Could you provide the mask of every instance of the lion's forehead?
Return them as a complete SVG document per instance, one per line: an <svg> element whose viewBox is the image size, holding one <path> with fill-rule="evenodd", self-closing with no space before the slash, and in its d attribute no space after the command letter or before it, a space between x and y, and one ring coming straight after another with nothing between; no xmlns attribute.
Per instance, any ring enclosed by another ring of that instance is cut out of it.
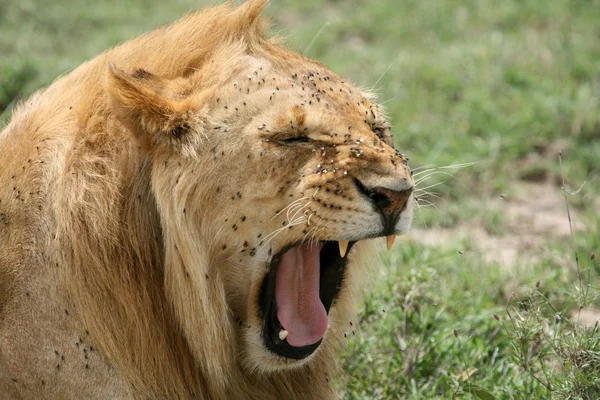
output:
<svg viewBox="0 0 600 400"><path fill-rule="evenodd" d="M304 187L319 186L324 182L344 180L362 170L369 170L382 176L391 176L407 169L407 159L393 147L391 132L380 108L369 93L355 87L350 83L319 64L310 62L294 65L290 63L281 65L261 60L252 59L221 85L213 105L213 129L221 144L213 149L214 157L218 158L220 154L234 154L233 149L238 149L244 158L253 161L249 168L258 171L263 185L268 185L275 181L283 194L292 175L294 184ZM307 143L288 145L286 140L305 136L311 140Z"/></svg>
<svg viewBox="0 0 600 400"><path fill-rule="evenodd" d="M374 95L366 91L357 88L331 71L316 63L307 62L296 65L290 64L276 65L263 60L248 62L248 66L224 83L216 100L216 108L222 110L224 114L240 113L248 118L262 114L265 119L256 121L257 126L265 133L271 133L276 130L287 129L289 124L296 128L295 124L306 130L315 130L332 131L359 140L368 137L367 133L371 132L388 144L392 144L389 133L390 127L386 120L382 109L374 100Z"/></svg>

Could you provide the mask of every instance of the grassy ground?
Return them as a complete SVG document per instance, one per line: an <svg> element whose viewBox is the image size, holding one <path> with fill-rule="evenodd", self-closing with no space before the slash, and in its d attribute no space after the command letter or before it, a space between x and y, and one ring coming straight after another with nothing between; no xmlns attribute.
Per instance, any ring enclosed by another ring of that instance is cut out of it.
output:
<svg viewBox="0 0 600 400"><path fill-rule="evenodd" d="M599 273L600 237L600 0L468 0L343 1L327 0L278 0L267 9L275 21L273 32L286 37L288 45L317 59L366 88L373 88L386 104L399 149L410 156L413 168L475 163L459 169L418 170L422 209L416 216L416 231L385 255L377 286L364 302L359 325L348 330L349 345L343 362L349 378L340 383L348 399L378 398L563 399L600 399L600 335L595 327ZM81 1L4 0L0 14L0 121L5 120L14 102L106 48L199 6L197 0ZM561 189L563 176L575 232L571 240L565 202ZM558 155L562 153L562 178Z"/></svg>

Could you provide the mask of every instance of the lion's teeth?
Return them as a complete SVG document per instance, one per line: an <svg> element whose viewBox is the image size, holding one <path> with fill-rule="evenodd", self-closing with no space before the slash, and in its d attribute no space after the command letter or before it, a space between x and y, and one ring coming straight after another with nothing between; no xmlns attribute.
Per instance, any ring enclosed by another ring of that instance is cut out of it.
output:
<svg viewBox="0 0 600 400"><path fill-rule="evenodd" d="M338 241L339 247L340 255L342 258L346 255L349 242L350 241L345 240L343 241Z"/></svg>
<svg viewBox="0 0 600 400"><path fill-rule="evenodd" d="M279 333L279 339L283 341L284 340L286 339L288 335L288 331L284 330L281 330Z"/></svg>
<svg viewBox="0 0 600 400"><path fill-rule="evenodd" d="M390 235L386 237L387 251L391 250L392 247L396 238L396 236L394 235Z"/></svg>

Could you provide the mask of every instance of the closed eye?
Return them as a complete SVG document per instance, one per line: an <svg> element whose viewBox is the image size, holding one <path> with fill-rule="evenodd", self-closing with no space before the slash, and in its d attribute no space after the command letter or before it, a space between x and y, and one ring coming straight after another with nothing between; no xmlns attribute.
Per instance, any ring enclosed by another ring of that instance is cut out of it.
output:
<svg viewBox="0 0 600 400"><path fill-rule="evenodd" d="M295 137L290 137L292 138L273 140L276 142L283 145L292 145L300 143L305 143L311 141L310 137L304 136L299 136Z"/></svg>

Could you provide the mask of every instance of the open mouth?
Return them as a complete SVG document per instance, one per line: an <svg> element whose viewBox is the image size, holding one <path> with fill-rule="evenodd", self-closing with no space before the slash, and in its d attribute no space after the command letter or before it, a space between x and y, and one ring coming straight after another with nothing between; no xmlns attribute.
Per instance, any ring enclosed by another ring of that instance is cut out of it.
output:
<svg viewBox="0 0 600 400"><path fill-rule="evenodd" d="M299 360L308 357L319 347L328 327L328 313L340 290L344 277L345 268L348 260L347 253L356 242L340 241L322 241L298 243L288 246L274 256L271 262L270 271L262 285L259 300L259 307L263 321L262 334L265 345L272 352L282 357Z"/></svg>

